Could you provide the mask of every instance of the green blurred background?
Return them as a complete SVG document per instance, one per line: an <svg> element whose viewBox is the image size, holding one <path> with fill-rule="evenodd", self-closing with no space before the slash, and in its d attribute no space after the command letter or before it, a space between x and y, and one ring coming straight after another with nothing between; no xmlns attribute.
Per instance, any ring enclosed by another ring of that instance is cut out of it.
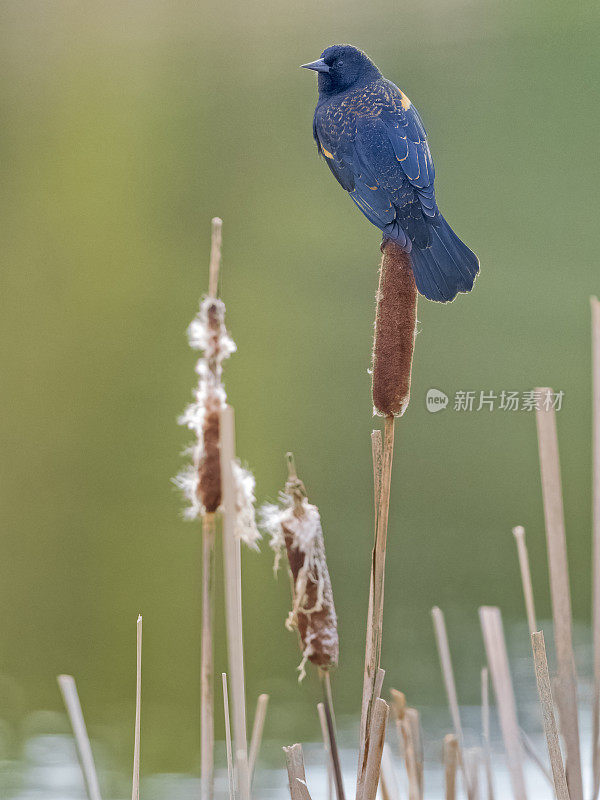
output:
<svg viewBox="0 0 600 800"><path fill-rule="evenodd" d="M588 295L600 291L597 258L598 4L591 3L430 0L426 2L243 2L9 0L1 5L2 203L4 230L0 332L2 344L2 525L0 557L0 670L10 678L0 688L4 716L18 721L28 709L61 708L54 675L64 671L76 674L89 727L127 764L131 753L136 614L144 613L144 770L195 771L198 765L200 527L181 520L182 501L169 481L182 465L187 436L175 421L191 395L194 359L184 334L206 284L211 216L224 218L222 291L238 352L227 365L226 386L236 411L238 452L256 474L258 502L275 499L285 479L283 453L291 447L312 499L321 509L340 625L341 663L335 686L339 715L354 715L359 707L372 526L370 354L380 235L349 202L316 155L310 132L316 89L313 75L297 68L332 43L348 41L365 49L421 110L436 163L438 203L454 228L481 255L482 271L474 292L448 307L421 301L411 407L398 425L390 527L384 660L389 680L422 706L443 700L429 615L433 603L445 608L456 655L462 701L476 701L481 654L476 610L479 603L501 604L508 621L523 616L511 525L526 525L540 616L550 613L534 418L527 413L427 413L426 390L523 390L546 383L566 392L559 425L575 616L585 624L590 603L590 361ZM262 554L244 554L245 629L249 704L260 690L273 695L266 733L276 760L278 745L318 736L315 679L296 685L297 644L282 626L290 598L286 579L273 580L271 555L265 543ZM218 602L216 668L225 669L222 603Z"/></svg>

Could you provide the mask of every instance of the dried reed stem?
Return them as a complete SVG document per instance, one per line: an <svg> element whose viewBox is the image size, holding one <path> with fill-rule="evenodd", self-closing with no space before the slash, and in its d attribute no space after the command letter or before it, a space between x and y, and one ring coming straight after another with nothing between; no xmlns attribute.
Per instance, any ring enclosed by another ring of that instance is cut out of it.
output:
<svg viewBox="0 0 600 800"><path fill-rule="evenodd" d="M414 753L415 769L417 777L417 786L418 800L423 800L424 790L423 781L424 783L424 757L420 717L419 710L410 707L406 709L405 717L411 734L412 744Z"/></svg>
<svg viewBox="0 0 600 800"><path fill-rule="evenodd" d="M254 717L249 754L249 764L250 784L252 784L257 760L260 750L269 699L269 694L260 694L258 698Z"/></svg>
<svg viewBox="0 0 600 800"><path fill-rule="evenodd" d="M224 711L225 733L226 750L228 771L228 780L229 796L230 800L234 800L235 796L235 786L232 747L230 719L230 715L227 677L226 673L222 673L222 684Z"/></svg>
<svg viewBox="0 0 600 800"><path fill-rule="evenodd" d="M525 537L525 529L521 526L517 526L513 528L513 533L516 542L523 590L530 636L537 630L536 616L531 576L528 553Z"/></svg>
<svg viewBox="0 0 600 800"><path fill-rule="evenodd" d="M554 704L552 694L543 631L532 632L531 638L537 685L543 719L543 724L552 771L555 792L557 800L570 800L560 746L559 734L554 712Z"/></svg>
<svg viewBox="0 0 600 800"><path fill-rule="evenodd" d="M381 451L381 476L379 480L379 465L377 437L372 438L374 459L375 493L379 484L379 496L375 524L375 539L372 557L371 587L367 625L361 720L359 762L357 777L357 799L361 793L368 757L372 707L376 698L375 685L380 664L382 639L384 596L385 563L393 455L395 417L389 416L385 418L383 444Z"/></svg>
<svg viewBox="0 0 600 800"><path fill-rule="evenodd" d="M401 416L409 404L413 352L416 329L417 293L409 255L391 240L384 243L380 271L375 326L372 373L372 387L373 401L376 412L382 416Z"/></svg>
<svg viewBox="0 0 600 800"><path fill-rule="evenodd" d="M443 755L445 771L445 796L446 800L456 800L456 778L458 762L458 756L459 748L458 739L455 734L448 734L444 737L443 750Z"/></svg>
<svg viewBox="0 0 600 800"><path fill-rule="evenodd" d="M439 607L434 607L431 612L434 625L434 629L439 658L451 717L458 744L458 763L461 770L467 795L470 800L472 800L472 795L469 777L465 768L463 759L464 739L454 676L444 615Z"/></svg>
<svg viewBox="0 0 600 800"><path fill-rule="evenodd" d="M600 303L596 297L591 297L592 333L592 356L593 412L592 419L593 441L593 634L594 668L593 727L593 772L594 792L592 800L596 800L600 786Z"/></svg>
<svg viewBox="0 0 600 800"><path fill-rule="evenodd" d="M231 682L233 705L233 733L238 786L240 800L249 800L250 794L247 743L244 664L243 651L241 569L240 540L235 536L236 518L236 490L233 472L233 463L235 456L235 432L233 407L227 406L221 411L220 420L221 446L221 471L223 522L223 550L229 671Z"/></svg>
<svg viewBox="0 0 600 800"><path fill-rule="evenodd" d="M334 769L331 754L325 707L324 703L318 703L317 707L321 730L324 748L326 756L328 780L328 800L332 800L333 796Z"/></svg>
<svg viewBox="0 0 600 800"><path fill-rule="evenodd" d="M375 800L379 782L382 756L389 710L388 704L382 698L376 698L372 710L369 736L370 744L368 752L362 796L362 800Z"/></svg>
<svg viewBox="0 0 600 800"><path fill-rule="evenodd" d="M487 788L487 800L494 800L495 795L494 791L490 741L490 718L489 695L489 675L488 668L484 667L481 671L481 695L482 717L482 736L484 748L484 758Z"/></svg>
<svg viewBox="0 0 600 800"><path fill-rule="evenodd" d="M554 785L552 774L538 753L536 748L532 740L523 728L520 728L520 735L523 748L525 754L538 769L543 776L548 782L553 789Z"/></svg>
<svg viewBox="0 0 600 800"><path fill-rule="evenodd" d="M211 800L213 792L214 774L214 676L213 653L213 589L216 517L214 513L205 513L202 518L202 608L201 631L201 800Z"/></svg>
<svg viewBox="0 0 600 800"><path fill-rule="evenodd" d="M400 800L400 795L397 777L389 745L384 743L381 765L380 777L380 781L382 800Z"/></svg>
<svg viewBox="0 0 600 800"><path fill-rule="evenodd" d="M101 800L101 796L92 751L74 678L69 675L58 675L57 680L69 719L75 740L78 757L85 785L88 800Z"/></svg>
<svg viewBox="0 0 600 800"><path fill-rule="evenodd" d="M480 748L475 747L473 748L469 748L464 752L465 764L465 769L468 776L471 795L472 800L479 800L479 767L481 759L481 753Z"/></svg>
<svg viewBox="0 0 600 800"><path fill-rule="evenodd" d="M414 722L411 721L404 693L397 690L391 689L392 710L394 715L401 753L403 752L408 782L409 800L420 800L422 781L420 780L417 751L419 744L415 739Z"/></svg>
<svg viewBox="0 0 600 800"><path fill-rule="evenodd" d="M290 747L283 748L285 754L289 781L291 800L312 800L307 786L302 748L300 744L295 744Z"/></svg>
<svg viewBox="0 0 600 800"><path fill-rule="evenodd" d="M526 800L526 791L523 770L523 756L516 707L508 661L500 611L494 607L480 607L479 612L487 659L492 679L509 770L515 800Z"/></svg>
<svg viewBox="0 0 600 800"><path fill-rule="evenodd" d="M136 692L135 715L134 746L132 789L132 800L139 800L140 766L141 723L141 670L142 648L142 616L138 615L136 626Z"/></svg>
<svg viewBox="0 0 600 800"><path fill-rule="evenodd" d="M560 712L560 724L566 747L566 772L571 800L583 800L583 792L578 721L577 696L577 681L572 638L572 622L565 529L555 411L549 401L553 391L548 388L536 389L541 398L540 407L536 413L540 464L545 520L556 652L558 672L558 705Z"/></svg>

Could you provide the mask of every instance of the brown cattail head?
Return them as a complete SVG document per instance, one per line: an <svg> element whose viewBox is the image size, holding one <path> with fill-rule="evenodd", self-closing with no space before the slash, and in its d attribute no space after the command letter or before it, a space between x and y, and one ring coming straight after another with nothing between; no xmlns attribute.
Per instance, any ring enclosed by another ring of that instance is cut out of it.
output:
<svg viewBox="0 0 600 800"><path fill-rule="evenodd" d="M417 291L409 254L405 253L394 241L387 240L382 247L383 252L378 289L372 367L372 393L375 412L382 416L401 416L409 404L412 362L416 329Z"/></svg>
<svg viewBox="0 0 600 800"><path fill-rule="evenodd" d="M291 454L287 454L290 473L282 498L285 507L269 506L263 508L263 525L271 534L271 545L278 557L284 548L287 554L293 585L293 607L286 622L287 629L298 629L303 657L300 667L300 680L304 675L304 666L307 659L324 670L337 665L339 652L337 621L330 578L326 562L324 540L318 508L308 502L305 488L295 473Z"/></svg>

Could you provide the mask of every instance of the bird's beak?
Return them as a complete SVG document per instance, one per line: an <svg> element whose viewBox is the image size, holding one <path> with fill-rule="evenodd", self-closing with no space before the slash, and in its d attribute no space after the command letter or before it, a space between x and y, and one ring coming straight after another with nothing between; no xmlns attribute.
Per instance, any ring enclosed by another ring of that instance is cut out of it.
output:
<svg viewBox="0 0 600 800"><path fill-rule="evenodd" d="M328 66L322 57L318 59L309 63L301 65L301 67L319 72L323 72L328 73L330 70L329 64Z"/></svg>

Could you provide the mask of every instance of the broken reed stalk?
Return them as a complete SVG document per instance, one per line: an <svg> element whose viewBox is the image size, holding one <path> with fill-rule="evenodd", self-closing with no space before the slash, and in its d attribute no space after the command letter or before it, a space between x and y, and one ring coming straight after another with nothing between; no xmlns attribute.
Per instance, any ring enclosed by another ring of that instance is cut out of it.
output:
<svg viewBox="0 0 600 800"><path fill-rule="evenodd" d="M542 631L531 633L531 639L537 686L542 713L544 730L552 772L553 781L557 800L570 800L562 757L558 729L554 712L554 704L548 667L544 636Z"/></svg>
<svg viewBox="0 0 600 800"><path fill-rule="evenodd" d="M415 708L409 707L406 709L405 716L408 727L411 733L417 779L418 800L423 800L424 789L423 785L424 777L424 758L420 716L419 711Z"/></svg>
<svg viewBox="0 0 600 800"><path fill-rule="evenodd" d="M458 763L461 770L467 795L470 800L472 795L469 777L465 768L463 759L464 739L454 675L444 614L439 607L434 607L431 612L433 621L436 643L451 717L458 744Z"/></svg>
<svg viewBox="0 0 600 800"><path fill-rule="evenodd" d="M269 699L269 694L260 694L258 698L253 723L249 754L249 766L250 784L252 785L255 769L259 755Z"/></svg>
<svg viewBox="0 0 600 800"><path fill-rule="evenodd" d="M593 703L593 781L594 789L593 800L596 800L600 786L600 301L595 297L591 297L592 333L592 385L593 476L593 615L594 690Z"/></svg>
<svg viewBox="0 0 600 800"><path fill-rule="evenodd" d="M328 800L332 800L333 796L333 784L334 780L333 765L331 754L328 729L324 703L317 703L317 707L323 742L324 750L326 755L328 782Z"/></svg>
<svg viewBox="0 0 600 800"><path fill-rule="evenodd" d="M444 737L443 750L443 755L445 778L445 800L456 800L456 778L458 763L458 754L459 748L457 735L453 734L448 734Z"/></svg>
<svg viewBox="0 0 600 800"><path fill-rule="evenodd" d="M229 796L230 800L234 800L235 796L235 786L232 747L230 719L230 714L228 692L227 674L222 672L222 684L224 711L225 735L226 750L228 773L228 780Z"/></svg>
<svg viewBox="0 0 600 800"><path fill-rule="evenodd" d="M371 723L369 735L370 746L369 746L362 792L362 800L375 800L379 783L382 757L387 723L389 712L389 705L379 696L374 702L371 717Z"/></svg>
<svg viewBox="0 0 600 800"><path fill-rule="evenodd" d="M220 457L223 518L223 558L224 564L228 658L233 704L233 733L238 786L240 800L249 800L250 788L248 764L243 647L241 569L240 539L236 535L236 488L233 471L235 455L235 429L233 408L226 406L220 413L220 432L221 446Z"/></svg>
<svg viewBox="0 0 600 800"><path fill-rule="evenodd" d="M363 687L363 700L361 712L359 763L357 775L357 799L363 784L368 757L372 707L376 699L375 684L380 665L383 623L385 563L387 543L387 534L393 457L395 417L387 416L384 423L383 443L381 453L381 476L378 480L375 468L375 488L379 482L379 499L375 522L375 539L372 557L371 586L368 614Z"/></svg>
<svg viewBox="0 0 600 800"><path fill-rule="evenodd" d="M77 753L83 777L88 800L102 800L90 742L74 678L69 675L58 675L57 680L69 719L75 740Z"/></svg>
<svg viewBox="0 0 600 800"><path fill-rule="evenodd" d="M583 795L577 701L577 681L572 638L572 621L566 541L555 410L552 405L553 390L539 387L540 406L536 413L540 465L546 532L555 642L558 672L557 679L559 718L566 749L566 772L571 800L583 800Z"/></svg>
<svg viewBox="0 0 600 800"><path fill-rule="evenodd" d="M360 786L361 777L364 773L363 769L365 762L365 740L367 731L369 708L374 691L375 674L377 670L376 652L373 629L374 623L373 607L374 599L374 581L375 549L372 551L372 566L370 576L365 653L365 661L359 735L359 760L357 780L357 792ZM383 456L383 446L381 429L372 430L371 438L374 494L374 529L376 537L377 521L381 491L382 464Z"/></svg>
<svg viewBox="0 0 600 800"><path fill-rule="evenodd" d="M490 739L490 717L489 694L489 675L488 668L484 667L481 671L481 697L482 719L482 737L483 743L487 790L487 800L494 800L495 795L494 791Z"/></svg>
<svg viewBox="0 0 600 800"><path fill-rule="evenodd" d="M422 793L422 777L419 773L418 757L417 752L419 744L415 739L414 721L412 723L409 713L410 709L407 708L405 694L393 688L390 692L391 696L391 703L396 725L401 756L403 752L408 783L409 800L420 800Z"/></svg>
<svg viewBox="0 0 600 800"><path fill-rule="evenodd" d="M138 615L136 626L136 691L135 714L134 743L133 773L132 784L132 800L139 800L140 770L141 719L141 670L142 648L142 616Z"/></svg>
<svg viewBox="0 0 600 800"><path fill-rule="evenodd" d="M515 800L526 800L526 790L523 771L523 754L514 695L500 612L497 607L480 607L479 612L487 660L492 678L508 766Z"/></svg>
<svg viewBox="0 0 600 800"><path fill-rule="evenodd" d="M513 533L516 542L523 590L530 636L537 630L536 618L531 576L528 553L525 536L525 529L521 526L517 526L513 528Z"/></svg>
<svg viewBox="0 0 600 800"><path fill-rule="evenodd" d="M306 779L304 761L302 748L300 744L295 744L290 747L283 747L286 758L287 767L291 800L312 800L307 786Z"/></svg>

